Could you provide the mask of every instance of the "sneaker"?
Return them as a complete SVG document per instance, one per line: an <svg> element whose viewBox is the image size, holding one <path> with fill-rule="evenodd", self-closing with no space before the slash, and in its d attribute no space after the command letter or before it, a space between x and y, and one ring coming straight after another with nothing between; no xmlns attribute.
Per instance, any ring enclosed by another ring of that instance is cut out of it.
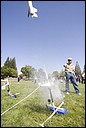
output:
<svg viewBox="0 0 86 128"><path fill-rule="evenodd" d="M80 92L76 92L76 94L81 95L81 93Z"/></svg>
<svg viewBox="0 0 86 128"><path fill-rule="evenodd" d="M81 95L80 91L79 93L76 94Z"/></svg>
<svg viewBox="0 0 86 128"><path fill-rule="evenodd" d="M69 92L66 92L66 94L69 94Z"/></svg>

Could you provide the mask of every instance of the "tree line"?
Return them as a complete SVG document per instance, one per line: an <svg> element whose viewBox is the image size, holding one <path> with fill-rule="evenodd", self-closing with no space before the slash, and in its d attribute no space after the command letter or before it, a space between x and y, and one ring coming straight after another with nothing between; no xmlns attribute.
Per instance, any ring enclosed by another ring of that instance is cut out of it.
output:
<svg viewBox="0 0 86 128"><path fill-rule="evenodd" d="M17 78L18 77L18 73L16 64L16 60L14 56L14 58L11 58L7 57L6 62L5 60L4 66L1 67L1 78L4 78L8 76L11 77L16 77ZM25 65L25 66L21 68L22 75L21 73L20 75L21 79L24 75L26 78L34 78L35 76L40 77L40 76L45 77L46 74L44 73L43 69L39 68L38 70L33 67L29 65ZM52 74L48 74L50 78L52 75L52 77L57 78L64 78L65 76L65 71L63 70L59 71L61 72L55 71L53 71ZM78 61L76 61L75 72L75 73L78 79L82 74L82 72L79 65ZM85 71L85 66L84 64L83 71L84 73ZM43 75L40 75L41 74Z"/></svg>

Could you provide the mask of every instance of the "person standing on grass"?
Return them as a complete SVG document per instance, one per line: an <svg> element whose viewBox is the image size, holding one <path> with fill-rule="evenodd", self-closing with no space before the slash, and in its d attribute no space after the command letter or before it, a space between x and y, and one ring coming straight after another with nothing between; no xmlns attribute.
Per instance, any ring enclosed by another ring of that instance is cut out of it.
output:
<svg viewBox="0 0 86 128"><path fill-rule="evenodd" d="M9 81L8 80L9 76L8 76L4 79L6 80L5 85L8 85L9 87Z"/></svg>
<svg viewBox="0 0 86 128"><path fill-rule="evenodd" d="M18 76L18 83L20 80L20 76Z"/></svg>
<svg viewBox="0 0 86 128"><path fill-rule="evenodd" d="M76 80L75 73L75 68L72 62L72 58L68 58L68 62L62 66L66 67L65 68L66 82L66 94L69 94L69 90L70 92L69 87L69 79L73 85L74 88L76 93L80 95L81 95L81 94L78 87Z"/></svg>

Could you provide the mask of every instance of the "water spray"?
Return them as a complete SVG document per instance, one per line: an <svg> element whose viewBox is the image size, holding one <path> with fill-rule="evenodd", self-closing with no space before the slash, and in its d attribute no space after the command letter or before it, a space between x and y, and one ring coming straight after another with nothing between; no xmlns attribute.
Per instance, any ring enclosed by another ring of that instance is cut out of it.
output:
<svg viewBox="0 0 86 128"><path fill-rule="evenodd" d="M64 108L59 108L65 103L63 101L59 103L61 104L59 106L55 106L54 103L53 94L52 96L52 91L55 91L50 89L52 89L51 86L52 85L54 84L51 84L48 78L48 75L44 66L44 69L47 81L46 83L40 84L40 86L44 86L42 87L47 86L48 87L50 95L50 99L48 99L48 102L47 107L49 107L51 112L53 113L41 124L38 124L42 127L44 127L44 124L51 118L52 118L53 115L57 113L58 114L64 114L68 111ZM59 90L58 95L60 95L60 91ZM54 94L55 94L55 93L54 92ZM52 103L51 104L51 102L52 102Z"/></svg>
<svg viewBox="0 0 86 128"><path fill-rule="evenodd" d="M52 104L54 107L54 102L51 90L52 89L48 88L49 89L51 98Z"/></svg>
<svg viewBox="0 0 86 128"><path fill-rule="evenodd" d="M52 100L52 104L54 107L54 102L51 90L52 89L48 88L50 92L51 102ZM48 75L46 71L45 67L44 65L44 69L46 76L48 83L49 87L50 86L50 82L48 78Z"/></svg>

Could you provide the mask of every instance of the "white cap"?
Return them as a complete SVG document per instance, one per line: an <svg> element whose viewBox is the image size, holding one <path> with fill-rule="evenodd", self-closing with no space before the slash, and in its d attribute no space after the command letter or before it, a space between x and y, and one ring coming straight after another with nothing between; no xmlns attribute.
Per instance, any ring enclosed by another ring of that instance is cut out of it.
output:
<svg viewBox="0 0 86 128"><path fill-rule="evenodd" d="M68 58L68 60L72 60L72 58Z"/></svg>

